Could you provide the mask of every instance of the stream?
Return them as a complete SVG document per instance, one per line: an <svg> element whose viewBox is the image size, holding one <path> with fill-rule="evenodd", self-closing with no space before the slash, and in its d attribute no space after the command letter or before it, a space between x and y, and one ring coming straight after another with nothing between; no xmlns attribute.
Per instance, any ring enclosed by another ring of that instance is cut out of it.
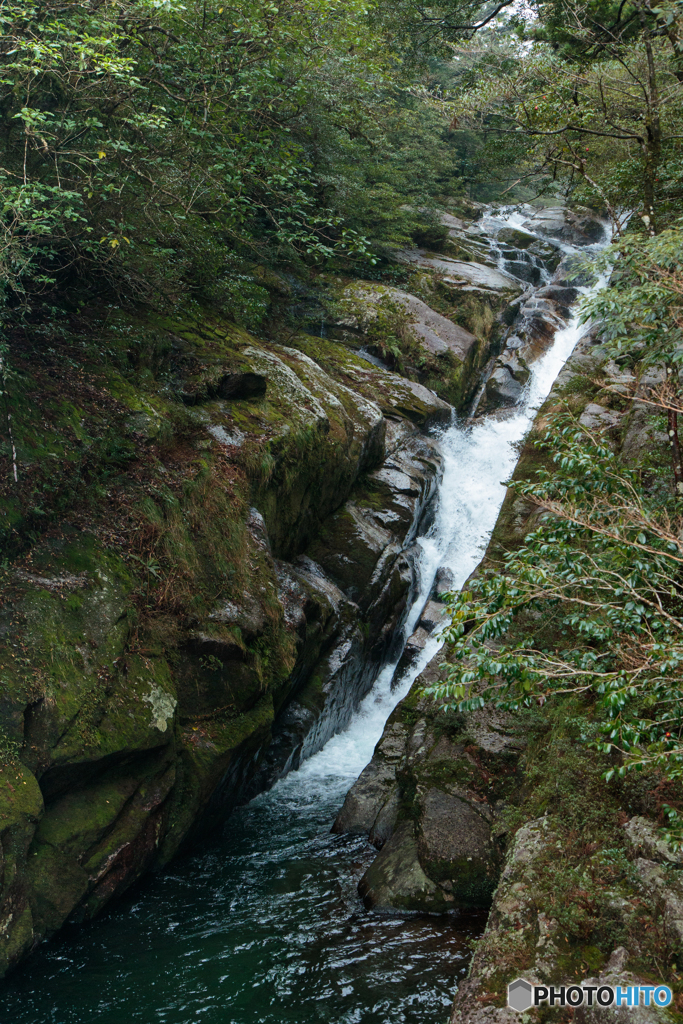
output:
<svg viewBox="0 0 683 1024"><path fill-rule="evenodd" d="M129 1022L160 1024L315 1024L446 1024L456 986L467 970L471 940L481 934L486 915L385 917L365 910L356 891L358 881L376 852L363 837L330 835L330 827L349 787L370 759L389 714L440 646L434 636L408 674L394 680L395 665L386 666L349 726L295 772L233 814L218 837L203 852L174 862L162 875L144 881L113 908L88 925L65 930L4 982L0 994L3 1020L18 1024L118 1024ZM440 431L445 464L435 517L428 534L419 541L420 591L405 626L406 638L414 630L440 566L449 567L459 588L481 559L517 457L517 445L584 330L575 319L556 333L552 348L534 364L524 405L507 418L489 417L468 427L455 422Z"/></svg>

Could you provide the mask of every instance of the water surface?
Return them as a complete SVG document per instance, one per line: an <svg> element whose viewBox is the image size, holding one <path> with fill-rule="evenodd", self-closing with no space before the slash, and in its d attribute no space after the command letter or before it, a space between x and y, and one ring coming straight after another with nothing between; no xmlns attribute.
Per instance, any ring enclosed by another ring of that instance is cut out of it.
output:
<svg viewBox="0 0 683 1024"><path fill-rule="evenodd" d="M157 1024L289 1024L445 1024L459 979L464 976L471 952L469 942L483 931L484 916L384 917L364 909L357 895L357 883L376 851L362 838L330 835L330 828L348 789L370 758L390 712L440 646L439 638L433 637L411 672L395 681L393 665L386 666L348 728L300 768L230 818L221 836L202 853L173 863L164 874L144 882L110 912L84 927L67 931L45 946L0 988L1 1020L18 1024ZM415 628L439 566L449 566L459 588L480 560L506 491L503 484L514 468L517 444L582 332L575 320L557 333L552 349L534 365L525 406L506 419L489 418L469 428L455 423L443 431L444 472L433 527L419 542L420 591L405 625L406 637Z"/></svg>

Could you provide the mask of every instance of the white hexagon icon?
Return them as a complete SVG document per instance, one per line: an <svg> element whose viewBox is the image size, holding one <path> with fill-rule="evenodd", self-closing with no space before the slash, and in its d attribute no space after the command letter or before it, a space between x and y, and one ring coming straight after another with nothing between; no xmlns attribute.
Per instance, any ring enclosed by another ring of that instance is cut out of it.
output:
<svg viewBox="0 0 683 1024"><path fill-rule="evenodd" d="M533 1002L532 995L532 987L530 983L523 979L519 978L508 985L508 1006L513 1009L519 1012L525 1011L531 1007Z"/></svg>

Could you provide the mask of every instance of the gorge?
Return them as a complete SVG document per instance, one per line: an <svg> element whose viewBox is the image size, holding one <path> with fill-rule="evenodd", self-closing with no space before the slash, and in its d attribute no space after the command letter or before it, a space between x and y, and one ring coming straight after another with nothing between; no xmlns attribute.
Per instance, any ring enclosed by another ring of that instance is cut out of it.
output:
<svg viewBox="0 0 683 1024"><path fill-rule="evenodd" d="M191 1024L358 1024L681 1024L683 1015L683 458L678 420L683 412L683 8L679 0L394 0L5 0L0 7L0 1018L16 1024ZM615 1005L582 999L587 990L614 995ZM530 1006L534 985L549 992L549 1005Z"/></svg>
<svg viewBox="0 0 683 1024"><path fill-rule="evenodd" d="M185 1021L200 1013L208 1020L274 1021L310 1019L423 1022L446 1019L454 987L468 968L469 939L481 933L485 919L478 908L442 917L386 917L364 910L355 889L362 873L372 862L372 849L362 837L328 834L347 789L369 762L388 715L439 650L438 623L405 668L406 654L395 669L406 639L414 637L436 586L460 587L476 567L493 528L522 437L584 329L574 319L564 325L548 299L551 274L541 266L542 279L524 293L501 356L493 356L482 401L501 404L501 384L529 362L530 382L515 389L501 410L467 424L457 420L430 427L431 440L394 420L395 443L383 468L368 475L363 494L375 479L384 503L374 522L401 524L392 560L372 593L382 593L397 557L407 558L408 576L391 604L385 604L370 643L387 634L373 663L386 662L375 681L363 681L354 665L367 663L368 647L350 631L327 619L326 664L336 667L322 681L323 704L306 697L306 681L273 724L271 741L259 759L248 744L249 773L238 748L238 771L230 768L215 817L290 770L270 791L233 812L219 841L208 839L208 850L176 862L159 878L123 898L123 903L81 931L70 931L34 955L28 966L5 982L5 1004L15 1021L119 1019ZM300 630L300 588L326 596L334 606L353 596L360 564L355 563L344 593L323 576L320 566L331 565L331 578L345 583L333 559L340 526L333 527L328 551L318 539L304 560L276 564L290 615ZM485 213L476 224L478 238L490 239L492 254L506 274L499 237L514 232L549 247L566 259L576 247L528 234L518 213ZM387 402L443 415L439 400L391 375ZM362 502L351 507L356 537L373 539ZM54 802L55 828L68 829L69 795ZM261 516L251 513L253 536L271 558ZM52 895L44 888L42 900L64 900L62 880L55 875ZM306 362L306 383L320 382L320 370ZM386 560L388 535L384 532L377 552ZM210 653L224 654L216 638ZM423 892L423 910L435 908ZM44 844L51 834L41 822Z"/></svg>

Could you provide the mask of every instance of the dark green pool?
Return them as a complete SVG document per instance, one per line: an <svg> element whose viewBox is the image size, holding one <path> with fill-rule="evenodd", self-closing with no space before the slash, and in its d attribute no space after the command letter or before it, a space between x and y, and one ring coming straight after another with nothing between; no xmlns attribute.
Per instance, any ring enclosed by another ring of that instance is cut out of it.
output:
<svg viewBox="0 0 683 1024"><path fill-rule="evenodd" d="M167 873L143 885L112 912L45 945L15 974L0 985L1 1021L16 1024L125 1024L129 1022L176 1024L279 1024L308 1022L382 1024L445 1024L454 991L467 966L467 938L481 930L482 921L451 918L387 919L365 911L356 894L357 880L374 853L364 840L330 835L329 830L349 780L310 774L289 780L231 817L222 837L203 853L176 863Z"/></svg>

